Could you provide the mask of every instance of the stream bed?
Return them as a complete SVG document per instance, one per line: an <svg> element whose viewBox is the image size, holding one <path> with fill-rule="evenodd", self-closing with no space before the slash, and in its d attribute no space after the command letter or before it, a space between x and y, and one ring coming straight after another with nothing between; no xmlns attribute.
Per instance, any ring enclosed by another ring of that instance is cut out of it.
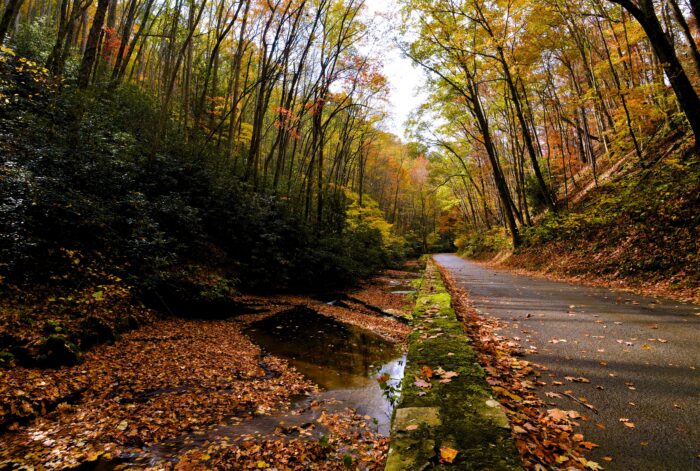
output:
<svg viewBox="0 0 700 471"><path fill-rule="evenodd" d="M327 434L327 430L316 421L322 414L352 409L366 418L379 434L389 436L393 406L392 394L396 394L403 375L406 357L396 345L367 330L335 320L304 307L296 307L271 316L250 325L246 330L247 335L262 348L264 356L271 354L285 359L300 372L320 386L320 390L310 395L294 398L289 409L269 414L255 414L244 420L234 417L229 421L198 432L146 447L139 452L124 454L112 460L100 462L96 468L102 470L122 469L129 467L153 466L165 462L175 462L182 453L195 448L205 449L210 444L223 441L230 442L240 437L251 435L264 438L288 430L302 433L308 438L319 438ZM393 393L386 393L377 380L382 374L390 378L386 383Z"/></svg>

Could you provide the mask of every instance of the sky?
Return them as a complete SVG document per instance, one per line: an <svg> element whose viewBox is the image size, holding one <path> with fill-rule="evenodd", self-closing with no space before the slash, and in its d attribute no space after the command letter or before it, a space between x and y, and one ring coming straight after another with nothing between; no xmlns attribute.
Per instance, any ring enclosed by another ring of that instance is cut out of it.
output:
<svg viewBox="0 0 700 471"><path fill-rule="evenodd" d="M369 15L374 15L379 23L379 30L382 35L380 43L381 50L372 52L381 56L383 63L383 72L388 80L390 87L388 110L390 114L385 123L387 130L402 138L407 138L404 134L405 128L404 124L412 111L421 105L425 98L424 94L419 91L426 79L421 69L414 67L411 60L403 56L396 43L400 19L399 10L396 0L367 0L366 4Z"/></svg>

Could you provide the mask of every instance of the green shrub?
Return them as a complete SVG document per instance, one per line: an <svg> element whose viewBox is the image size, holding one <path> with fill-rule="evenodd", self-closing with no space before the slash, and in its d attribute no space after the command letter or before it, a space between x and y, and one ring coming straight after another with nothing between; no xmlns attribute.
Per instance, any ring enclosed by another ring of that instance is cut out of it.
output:
<svg viewBox="0 0 700 471"><path fill-rule="evenodd" d="M454 242L460 255L472 258L477 258L489 256L505 250L510 250L512 247L510 239L502 228L493 228L487 231L474 232L462 235Z"/></svg>
<svg viewBox="0 0 700 471"><path fill-rule="evenodd" d="M254 189L231 174L221 172L222 151L192 135L186 142L171 122L167 136L154 152L154 125L160 117L155 99L129 85L110 91L55 90L38 79L21 84L12 75L15 69L10 65L0 70L22 98L0 111L0 276L16 282L80 282L71 257L66 257L66 250L77 251L147 291L172 285L183 299L224 299L234 288L233 279L242 288L265 290L290 289L312 289L353 282L404 256L403 240L392 235L386 222L373 212L367 222L346 223L346 211L351 202L344 198L330 199L322 231L308 224L289 202ZM208 264L227 267L226 280L212 286L182 282L182 266ZM11 56L6 65L20 59Z"/></svg>
<svg viewBox="0 0 700 471"><path fill-rule="evenodd" d="M20 23L18 30L10 39L9 43L17 55L45 64L53 48L56 35L56 31L52 19L45 17L39 17L34 20Z"/></svg>

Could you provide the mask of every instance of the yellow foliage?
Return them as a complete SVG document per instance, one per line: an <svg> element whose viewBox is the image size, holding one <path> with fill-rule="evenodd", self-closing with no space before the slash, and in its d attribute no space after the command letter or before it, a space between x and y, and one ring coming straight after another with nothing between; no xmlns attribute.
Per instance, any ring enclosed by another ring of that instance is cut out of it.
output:
<svg viewBox="0 0 700 471"><path fill-rule="evenodd" d="M361 224L377 230L381 233L383 245L386 247L393 247L397 245L402 245L403 240L393 234L393 225L386 220L377 202L369 196L365 194L362 199L362 206L360 206L359 199L359 194L351 190L347 189L344 191L347 198L351 201L346 214L346 224L349 229L357 229Z"/></svg>

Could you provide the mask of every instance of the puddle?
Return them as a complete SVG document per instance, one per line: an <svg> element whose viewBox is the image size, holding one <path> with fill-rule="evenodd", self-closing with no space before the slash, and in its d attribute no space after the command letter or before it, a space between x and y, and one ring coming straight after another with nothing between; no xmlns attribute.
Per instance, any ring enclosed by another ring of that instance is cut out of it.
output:
<svg viewBox="0 0 700 471"><path fill-rule="evenodd" d="M381 366L402 356L394 344L370 332L351 325L341 323L332 318L321 315L312 310L300 307L280 313L253 324L246 332L254 341L268 352L285 358L302 373L325 389L348 389L365 387L375 382L376 372Z"/></svg>
<svg viewBox="0 0 700 471"><path fill-rule="evenodd" d="M286 358L298 370L324 389L315 399L333 405L332 409L354 408L362 415L368 415L374 419L380 434L388 435L393 406L385 395L376 378L385 373L391 378L390 385L397 386L403 376L405 357L394 344L368 331L319 314L312 310L300 307L280 313L253 324L247 332L255 342L272 354Z"/></svg>

